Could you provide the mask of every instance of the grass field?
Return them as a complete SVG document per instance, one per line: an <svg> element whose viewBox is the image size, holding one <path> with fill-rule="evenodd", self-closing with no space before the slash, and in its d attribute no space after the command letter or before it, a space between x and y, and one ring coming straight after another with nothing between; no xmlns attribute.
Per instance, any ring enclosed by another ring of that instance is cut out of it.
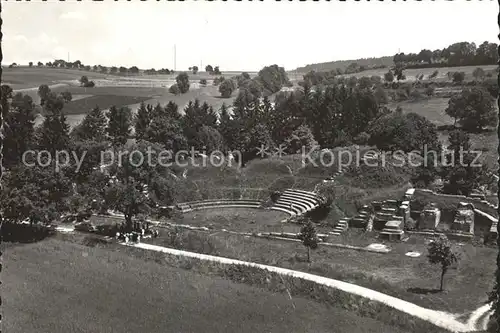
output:
<svg viewBox="0 0 500 333"><path fill-rule="evenodd" d="M399 102L392 102L388 105L392 109L396 109L397 105L401 107L404 113L415 113L425 117L432 122L438 126L443 125L453 125L454 121L453 118L449 117L445 112L448 105L449 98L432 98L430 99L424 99L419 101L413 102L409 101Z"/></svg>
<svg viewBox="0 0 500 333"><path fill-rule="evenodd" d="M300 226L280 223L280 221L290 216L282 212L262 209L230 208L214 208L199 211L195 211L184 214L182 220L177 222L194 226L213 228L217 230L226 229L231 231L246 232L300 232Z"/></svg>
<svg viewBox="0 0 500 333"><path fill-rule="evenodd" d="M271 293L262 289L232 282L213 276L206 276L169 266L164 266L161 262L145 261L117 251L110 251L96 247L89 247L55 239L49 239L39 243L20 246L8 246L4 253L2 277L3 287L3 327L6 332L18 333L45 332L57 333L80 332L215 332L286 332L393 333L402 333L402 331L367 318L357 316L345 310L325 306L310 300L294 296L293 303L285 294Z"/></svg>
<svg viewBox="0 0 500 333"><path fill-rule="evenodd" d="M470 244L455 245L462 258L458 265L450 269L445 277L445 292L438 292L440 273L439 267L429 264L426 255L426 240L422 236L412 235L406 243L388 243L392 250L389 254L382 254L351 250L334 247L322 246L312 252L312 265L306 262L306 250L302 244L293 242L270 240L226 234L213 234L191 231L182 231L193 236L184 236L186 250L272 265L316 274L352 283L379 291L432 309L461 313L467 313L483 305L487 298L487 293L491 290L495 268L496 249L486 247L475 247ZM342 236L328 241L332 242L365 247L372 243L385 243L371 234L350 230ZM164 246L171 246L171 240L160 235L159 239L145 241ZM412 250L423 254L417 258L411 258L404 255Z"/></svg>

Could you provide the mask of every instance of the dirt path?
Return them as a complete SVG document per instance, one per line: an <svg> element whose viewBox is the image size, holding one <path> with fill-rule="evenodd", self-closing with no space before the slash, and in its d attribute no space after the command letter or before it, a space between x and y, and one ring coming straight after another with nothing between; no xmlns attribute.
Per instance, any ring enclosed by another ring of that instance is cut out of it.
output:
<svg viewBox="0 0 500 333"><path fill-rule="evenodd" d="M491 303L484 305L477 309L471 314L467 323L468 326L474 328L478 330L486 330L488 322L489 316L488 312L490 312L491 308Z"/></svg>
<svg viewBox="0 0 500 333"><path fill-rule="evenodd" d="M142 243L119 243L122 245L135 247L147 250L165 253L172 255L194 258L201 260L209 261L232 265L241 265L259 268L283 275L297 277L333 288L337 289L379 302L403 312L429 322L435 325L454 332L468 332L476 330L475 323L472 319L482 317L475 314L484 310L476 310L471 318L470 323L465 324L456 320L455 315L441 311L437 311L421 307L409 302L363 287L341 281L302 272L271 266L225 258L178 250Z"/></svg>

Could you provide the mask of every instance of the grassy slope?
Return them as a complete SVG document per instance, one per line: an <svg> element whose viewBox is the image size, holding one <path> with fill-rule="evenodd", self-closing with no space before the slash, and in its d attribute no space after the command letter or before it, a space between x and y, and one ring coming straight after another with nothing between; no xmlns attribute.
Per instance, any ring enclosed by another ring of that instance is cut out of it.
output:
<svg viewBox="0 0 500 333"><path fill-rule="evenodd" d="M408 101L398 102L392 102L388 105L391 109L395 109L399 105L405 113L409 113L413 112L425 117L432 122L438 126L443 125L452 125L454 119L445 114L445 110L448 106L449 98L434 98L430 99L423 99L420 101L412 102Z"/></svg>
<svg viewBox="0 0 500 333"><path fill-rule="evenodd" d="M451 268L445 277L445 292L435 292L439 286L440 268L427 263L425 238L412 234L407 242L388 244L393 250L388 254L382 254L357 251L325 246L321 246L311 254L313 263L309 265L305 262L306 250L300 243L252 238L222 233L202 236L200 232L185 231L185 233L196 233L191 242L184 242L185 250L199 252L283 267L312 273L352 283L376 290L432 309L463 313L471 311L484 304L487 299L487 293L491 290L495 268L496 249L466 244L456 248L461 254L462 258L457 268ZM362 232L351 228L344 236L332 238L330 242L361 246L366 246L372 243L384 242L375 238L375 234ZM159 239L146 241L170 247L170 239L163 237L164 231ZM411 251L423 253L419 258L411 258L404 255Z"/></svg>
<svg viewBox="0 0 500 333"><path fill-rule="evenodd" d="M6 332L51 332L55 333L88 332L268 332L344 332L354 333L403 332L369 319L355 316L347 311L329 308L309 300L294 298L295 310L287 296L280 294L271 294L261 289L234 283L215 277L207 277L183 270L137 259L119 252L87 247L57 240L51 239L40 243L7 248L4 258L4 270L2 275L4 304L3 309L4 319L2 323Z"/></svg>

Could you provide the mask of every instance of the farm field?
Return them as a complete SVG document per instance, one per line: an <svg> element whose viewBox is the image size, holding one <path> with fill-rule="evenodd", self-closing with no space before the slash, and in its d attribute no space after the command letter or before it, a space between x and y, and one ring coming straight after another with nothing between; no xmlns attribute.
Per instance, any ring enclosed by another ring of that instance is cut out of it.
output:
<svg viewBox="0 0 500 333"><path fill-rule="evenodd" d="M36 88L43 84L51 85L61 83L67 83L71 81L77 80L83 75L91 76L95 78L104 78L109 75L92 72L91 73L74 69L51 68L19 67L14 68L4 68L2 75L2 84L7 84L14 90Z"/></svg>
<svg viewBox="0 0 500 333"><path fill-rule="evenodd" d="M368 318L360 317L342 309L329 307L295 296L292 303L286 294L271 293L262 289L232 282L221 278L202 275L182 269L164 265L159 257L156 262L144 260L116 251L76 244L56 239L47 239L38 243L14 246L8 244L4 254L3 284L10 287L4 289L3 318L2 323L5 331L14 333L51 332L55 333L80 332L214 332L291 332L388 333L402 333L402 331Z"/></svg>

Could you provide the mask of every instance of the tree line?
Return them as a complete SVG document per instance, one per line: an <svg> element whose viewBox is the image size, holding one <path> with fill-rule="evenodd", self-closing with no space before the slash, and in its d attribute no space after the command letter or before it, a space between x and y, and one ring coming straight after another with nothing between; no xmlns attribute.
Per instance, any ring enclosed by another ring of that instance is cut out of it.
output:
<svg viewBox="0 0 500 333"><path fill-rule="evenodd" d="M437 49L433 51L427 49L423 49L418 53L396 53L393 58L394 64L402 64L407 68L449 67L465 66L496 65L498 62L498 45L495 43L490 43L486 41L478 46L474 43L464 42L460 42L452 44L442 49Z"/></svg>

